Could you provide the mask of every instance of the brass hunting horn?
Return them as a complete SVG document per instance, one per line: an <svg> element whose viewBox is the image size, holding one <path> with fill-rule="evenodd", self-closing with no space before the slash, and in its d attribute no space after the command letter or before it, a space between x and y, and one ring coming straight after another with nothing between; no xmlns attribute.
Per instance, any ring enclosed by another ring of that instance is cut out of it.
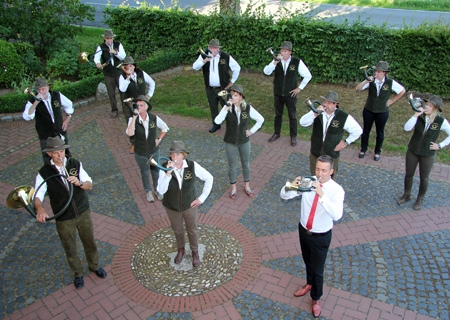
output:
<svg viewBox="0 0 450 320"><path fill-rule="evenodd" d="M38 187L35 192L34 187L28 186L20 186L14 189L8 194L7 198L6 203L9 208L14 209L24 208L36 219L36 213L34 205L35 201L35 197L38 191L48 180L53 178L60 177L67 178L66 174L54 174L45 179ZM72 200L74 188L72 183L68 182L69 190L69 198L67 202L63 208L57 213L52 217L46 218L46 221L52 220L57 218L63 214L69 206Z"/></svg>
<svg viewBox="0 0 450 320"><path fill-rule="evenodd" d="M93 68L97 68L95 63L92 61L91 60L90 54L86 52L82 52L78 55L78 59L79 63L83 64L88 63L89 66ZM109 59L104 63L102 64L102 68L108 65L113 57L113 55L111 54ZM107 49L101 49L94 53L93 56L99 52L109 50L107 51L111 50L109 48Z"/></svg>
<svg viewBox="0 0 450 320"><path fill-rule="evenodd" d="M270 53L275 61L279 61L281 60L277 57L272 49L272 47L270 47L267 49L265 50Z"/></svg>
<svg viewBox="0 0 450 320"><path fill-rule="evenodd" d="M422 107L424 110L425 106L425 103L420 97L414 98L412 93L410 93L408 97L408 99L412 108L415 112L423 112L417 107Z"/></svg>
<svg viewBox="0 0 450 320"><path fill-rule="evenodd" d="M362 70L364 70L365 79L368 81L371 81L370 77L372 77L373 80L374 72L373 68L368 68L368 65L366 65L359 68Z"/></svg>
<svg viewBox="0 0 450 320"><path fill-rule="evenodd" d="M27 94L31 95L34 99L38 101L42 101L42 99L37 97L37 95L38 93L36 89L30 89L28 86L24 91L25 94Z"/></svg>
<svg viewBox="0 0 450 320"><path fill-rule="evenodd" d="M310 184L317 179L313 176L304 176L301 181L297 185L296 183L292 183L288 180L285 185L285 191L290 191L307 192L311 191L315 188Z"/></svg>
<svg viewBox="0 0 450 320"><path fill-rule="evenodd" d="M203 48L202 47L198 47L200 48L196 51L201 54L201 55L204 59L207 58L212 58L212 55L209 49L203 50Z"/></svg>
<svg viewBox="0 0 450 320"><path fill-rule="evenodd" d="M150 166L154 166L164 171L170 171L174 169L170 167L166 167L160 162L164 160L168 162L169 160L170 162L170 158L166 157L159 157L156 161L153 156L151 157L150 157L147 163Z"/></svg>
<svg viewBox="0 0 450 320"><path fill-rule="evenodd" d="M317 114L321 114L322 112L321 110L317 110L317 108L318 107L322 105L322 104L319 100L315 100L311 101L309 97L308 98L304 100L304 103L309 106L312 111ZM316 107L315 105L317 105L317 107Z"/></svg>

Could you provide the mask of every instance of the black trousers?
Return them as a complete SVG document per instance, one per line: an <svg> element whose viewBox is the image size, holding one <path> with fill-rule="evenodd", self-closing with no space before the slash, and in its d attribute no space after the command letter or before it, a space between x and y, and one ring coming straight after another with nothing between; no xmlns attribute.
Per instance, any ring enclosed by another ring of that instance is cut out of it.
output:
<svg viewBox="0 0 450 320"><path fill-rule="evenodd" d="M389 117L389 111L384 113L374 113L364 108L363 111L363 132L361 138L361 152L366 152L368 147L369 141L370 132L374 123L375 123L376 133L376 143L374 151L375 154L381 154L382 145L384 140L384 129Z"/></svg>
<svg viewBox="0 0 450 320"><path fill-rule="evenodd" d="M213 87L206 87L206 93L210 109L210 111L212 119L212 124L214 125L215 124L214 120L218 114L219 112L219 104L220 100L218 94L221 90L221 88L219 87L211 88ZM222 105L220 109L222 109Z"/></svg>
<svg viewBox="0 0 450 320"><path fill-rule="evenodd" d="M290 137L293 138L297 136L297 125L296 106L297 98L289 96L282 96L274 95L275 118L274 121L274 133L279 135L281 131L283 111L284 111L284 106L285 104L288 111L290 130Z"/></svg>
<svg viewBox="0 0 450 320"><path fill-rule="evenodd" d="M298 228L299 230L300 244L302 252L302 256L306 267L306 272L307 284L312 285L310 293L312 300L319 300L323 294L323 275L325 263L332 236L332 232L330 229L328 232L319 234L308 234L307 230L299 223Z"/></svg>

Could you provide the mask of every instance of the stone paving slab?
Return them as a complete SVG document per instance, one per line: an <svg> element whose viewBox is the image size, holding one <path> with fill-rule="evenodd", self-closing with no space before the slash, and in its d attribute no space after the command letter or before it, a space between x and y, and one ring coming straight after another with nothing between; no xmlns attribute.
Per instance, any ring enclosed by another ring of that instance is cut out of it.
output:
<svg viewBox="0 0 450 320"><path fill-rule="evenodd" d="M242 262L234 275L212 290L178 297L155 292L140 283L131 270L132 257L136 246L170 226L161 202L147 203L134 157L129 152L123 117L110 119L107 105L96 106L88 105L77 109L68 130L72 153L81 160L94 181L94 188L90 195L93 222L103 264L109 276L103 280L90 273L85 276L85 288L76 290L53 224L39 225L23 209L13 210L5 207L5 199L10 190L19 184L32 184L42 161L33 123L21 121L0 122L0 216L3 231L0 235L0 266L3 280L0 299L0 318L8 319L312 319L309 297L295 298L292 293L305 282L297 229L299 200L282 201L278 194L286 180L309 173L309 141L300 141L295 148L290 147L288 137L283 137L273 144L266 143L270 135L258 133L252 137L252 186L256 194L251 199L244 194L242 176L238 176L238 196L234 201L228 197L228 170L223 144L223 129L214 134L207 133L209 122L169 115L161 115L171 129L161 145L161 155L165 156L172 140L184 139L191 157L215 175L214 188L209 198L200 208L199 222L211 228L219 228L236 238L244 253ZM370 156L359 160L356 149L347 149L342 152L339 172L336 179L347 192L343 218L334 227L332 244L326 267L322 319L449 319L450 284L449 275L450 255L449 166L436 164L433 169L429 191L422 211L412 211L412 202L399 207L394 201L402 192L404 158L383 156L380 162L374 162ZM220 254L208 252L209 243L205 243L207 259L221 259ZM417 177L414 186L416 192L418 183Z"/></svg>

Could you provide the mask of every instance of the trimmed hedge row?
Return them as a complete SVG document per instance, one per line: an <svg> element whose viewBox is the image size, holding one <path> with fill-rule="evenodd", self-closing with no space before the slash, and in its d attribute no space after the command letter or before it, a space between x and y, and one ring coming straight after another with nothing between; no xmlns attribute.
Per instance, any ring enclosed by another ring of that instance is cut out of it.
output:
<svg viewBox="0 0 450 320"><path fill-rule="evenodd" d="M255 9L255 13L245 13L241 16L225 16L215 13L208 15L201 15L191 11L184 11L171 9L165 10L147 7L136 8L124 7L108 7L106 22L117 33L129 52L134 54L150 56L154 51L167 49L176 50L193 61L196 57L199 45L205 49L211 38L218 38L224 50L232 54L243 68L260 70L271 61L266 49L271 46L276 48L285 40L291 40L294 46L294 54L302 58L312 72L314 82L342 83L351 83L363 81L363 74L359 67L365 65L373 66L380 60L387 60L391 66L391 75L409 90L434 93L445 96L449 94L450 78L442 75L450 74L450 32L448 26L426 24L414 29L406 26L402 29L389 29L385 26L367 26L361 21L350 25L346 23L338 24L317 20L295 13L289 13L287 17L264 16L260 7ZM146 21L146 23L136 23L136 21Z"/></svg>
<svg viewBox="0 0 450 320"><path fill-rule="evenodd" d="M52 86L52 89L61 92L72 101L96 95L95 94L99 83L103 81L103 76L100 72L100 74L80 80L76 82L70 83L63 82L63 83ZM159 52L151 58L141 62L138 62L138 66L149 74L168 69L173 66L182 62L186 58L179 53L181 52ZM30 95L25 94L10 93L0 96L0 113L7 113L22 112L29 96Z"/></svg>

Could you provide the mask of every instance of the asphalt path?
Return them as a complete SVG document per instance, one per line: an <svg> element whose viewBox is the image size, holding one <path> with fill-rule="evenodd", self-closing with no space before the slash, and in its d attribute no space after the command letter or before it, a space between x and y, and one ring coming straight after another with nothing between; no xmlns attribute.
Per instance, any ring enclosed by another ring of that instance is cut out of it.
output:
<svg viewBox="0 0 450 320"><path fill-rule="evenodd" d="M346 6L334 5L318 5L310 6L305 8L305 4L294 2L284 2L280 5L280 1L265 0L266 7L266 11L273 14L281 5L293 11L298 10L317 18L338 23L344 22L353 23L359 21L365 24L372 25L385 25L391 28L414 28L424 23L433 24L450 25L450 12L443 12L414 10L390 9L367 7ZM95 7L95 21L85 21L83 25L106 28L108 26L104 23L103 11L107 5L113 6L118 6L124 2L120 0L81 0L81 2ZM218 1L198 0L179 0L177 5L183 9L191 8L205 14L218 7ZM146 0L147 4L151 6L157 6L161 8L171 6L171 2L162 0ZM140 6L135 0L125 2L127 6L134 7ZM244 10L248 2L247 0L241 0L241 9Z"/></svg>

